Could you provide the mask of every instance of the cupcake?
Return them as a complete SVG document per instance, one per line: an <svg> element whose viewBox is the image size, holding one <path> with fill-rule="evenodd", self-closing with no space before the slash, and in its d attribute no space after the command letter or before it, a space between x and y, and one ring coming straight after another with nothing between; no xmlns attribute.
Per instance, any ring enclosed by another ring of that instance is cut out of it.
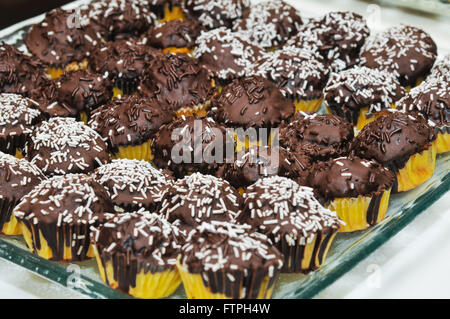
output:
<svg viewBox="0 0 450 319"><path fill-rule="evenodd" d="M403 97L405 93L403 88L395 77L386 72L375 69L370 69L366 67L354 66L352 68L331 74L329 81L324 90L325 102L327 108L329 112L342 117L353 124L359 131L368 123L374 120L384 110L395 107L395 103Z"/></svg>
<svg viewBox="0 0 450 319"><path fill-rule="evenodd" d="M158 213L163 215L169 222L178 223L180 228L189 232L199 226L204 222L211 222L215 221L226 222L233 222L235 217L239 214L242 204L242 199L238 191L231 186L227 181L210 175L204 175L200 173L194 173L174 182L164 193L160 204L157 210Z"/></svg>
<svg viewBox="0 0 450 319"><path fill-rule="evenodd" d="M38 61L29 57L14 47L3 42L0 42L0 92L5 93L14 93L28 96L32 90L38 87L47 80L45 72L46 66Z"/></svg>
<svg viewBox="0 0 450 319"><path fill-rule="evenodd" d="M198 59L201 65L211 73L216 83L220 86L219 89L233 80L245 75L245 70L262 57L264 53L262 49L257 46L250 43L240 34L222 27L205 32L202 32L196 41L196 47L193 53L194 57Z"/></svg>
<svg viewBox="0 0 450 319"><path fill-rule="evenodd" d="M445 82L450 83L450 54L447 54L436 62L433 66L427 79L438 79Z"/></svg>
<svg viewBox="0 0 450 319"><path fill-rule="evenodd" d="M73 117L86 123L90 117L91 112L95 109L111 100L112 96L112 85L108 78L103 78L103 76L86 70L80 70L67 73L56 79L49 81L38 89L32 91L31 97L40 103L38 107L46 118L55 117Z"/></svg>
<svg viewBox="0 0 450 319"><path fill-rule="evenodd" d="M18 205L14 208L13 213L19 222L28 248L34 253L45 259L56 261L81 261L94 256L92 247L90 243L91 227L96 227L105 222L105 215L113 212L113 206L110 202L106 190L89 176L82 174L68 174L63 176L55 176L47 180L44 180L22 199Z"/></svg>
<svg viewBox="0 0 450 319"><path fill-rule="evenodd" d="M406 191L415 188L424 182L432 176L435 168L436 148L435 142L436 136L434 130L420 114L414 113L408 113L392 110L366 125L363 129L355 138L352 144L351 151L356 155L362 158L371 159L375 160L391 170L396 174L396 179L392 188L393 193Z"/></svg>
<svg viewBox="0 0 450 319"><path fill-rule="evenodd" d="M112 101L96 110L88 124L94 130L107 141L109 151L113 158L124 158L151 161L153 157L150 146L155 135L163 124L171 122L175 115L174 113L161 107L157 102L148 98L143 98L136 96L126 96L126 97Z"/></svg>
<svg viewBox="0 0 450 319"><path fill-rule="evenodd" d="M95 181L102 185L108 191L113 204L128 211L138 210L141 208L151 211L155 211L156 207L161 200L163 192L172 184L173 178L168 174L153 167L150 163L143 161L124 159L116 159L107 164L101 166L91 173Z"/></svg>
<svg viewBox="0 0 450 319"><path fill-rule="evenodd" d="M205 223L189 234L186 240L186 244L182 247L180 256L177 263L188 299L266 299L271 297L276 282L283 264L283 258L279 251L273 246L271 241L265 236L256 232L249 232L248 226L238 225L225 222Z"/></svg>
<svg viewBox="0 0 450 319"><path fill-rule="evenodd" d="M318 162L313 168L309 180L309 184L314 190L320 202L327 208L336 212L337 215L345 224L340 227L340 232L349 232L366 229L380 222L385 216L388 206L390 194L395 178L394 173L373 160L367 160L354 156L331 159L325 162Z"/></svg>
<svg viewBox="0 0 450 319"><path fill-rule="evenodd" d="M204 116L210 100L214 93L214 88L207 70L201 67L197 60L186 54L169 54L158 57L151 61L145 71L145 74L138 91L143 95L156 99L159 103L168 107L176 112L179 117L182 115L193 115Z"/></svg>
<svg viewBox="0 0 450 319"><path fill-rule="evenodd" d="M46 121L41 122L34 130L27 140L25 147L25 158L41 169L46 176L63 175L71 173L87 173L102 165L106 164L110 161L110 157L107 151L107 147L101 136L88 126L81 122L77 122L74 118L66 118L56 117Z"/></svg>
<svg viewBox="0 0 450 319"><path fill-rule="evenodd" d="M37 167L24 159L19 159L11 155L0 152L0 232L7 235L19 235L23 233L18 223L16 218L12 213L13 210L24 196L28 194L33 188L46 178Z"/></svg>
<svg viewBox="0 0 450 319"><path fill-rule="evenodd" d="M160 51L138 42L131 40L109 42L101 45L95 50L90 59L90 67L96 72L100 74L105 78L109 78L114 83L114 95L117 97L124 94L127 95L132 93L136 90L146 68L151 60L160 55Z"/></svg>
<svg viewBox="0 0 450 319"><path fill-rule="evenodd" d="M369 37L367 41L361 50L361 64L368 67L386 71L394 75L399 81L402 86L408 91L413 87L419 84L427 76L435 61L437 54L436 44L430 36L420 29L410 26L402 25L389 28L385 31Z"/></svg>
<svg viewBox="0 0 450 319"><path fill-rule="evenodd" d="M172 172L176 178L181 178L192 173L197 172L214 175L219 166L225 161L228 154L231 153L234 155L235 146L232 136L228 134L224 126L218 124L210 118L202 118L188 117L178 119L168 124L161 126L156 134L151 146L154 157L153 163L160 169L166 169Z"/></svg>
<svg viewBox="0 0 450 319"><path fill-rule="evenodd" d="M284 177L275 176L258 180L255 184L249 186L244 194L244 207L241 214L236 218L237 222L251 225L253 230L268 236L284 257L282 272L293 273L306 273L318 269L322 264L340 225L340 221L333 212L323 207L314 196L311 188L299 186L296 182Z"/></svg>
<svg viewBox="0 0 450 319"><path fill-rule="evenodd" d="M397 109L398 109L408 112L418 112L427 120L429 125L434 128L437 134L436 145L436 150L438 154L450 151L450 88L449 83L435 78L431 78L414 88L403 98L397 102Z"/></svg>
<svg viewBox="0 0 450 319"><path fill-rule="evenodd" d="M183 20L185 19L182 9L181 5L184 0L148 0L150 4L150 8L152 12L156 15L159 21Z"/></svg>
<svg viewBox="0 0 450 319"><path fill-rule="evenodd" d="M46 13L44 20L40 23L33 25L26 35L24 42L30 52L41 61L48 66L47 73L53 78L59 77L65 70L68 71L82 69L86 69L88 63L87 59L90 55L94 48L100 44L102 40L101 36L92 25L89 19L82 15L75 22L73 12L58 8Z"/></svg>
<svg viewBox="0 0 450 319"><path fill-rule="evenodd" d="M292 102L283 96L280 90L270 81L260 76L250 76L236 79L224 87L221 93L214 97L211 102L211 108L209 115L218 122L233 128L240 128L240 132L236 132L237 146L238 150L260 144L268 145L272 133L272 129L277 128L281 122L290 118L294 113L294 106ZM242 129L247 130L244 133ZM245 133L250 133L245 136Z"/></svg>
<svg viewBox="0 0 450 319"><path fill-rule="evenodd" d="M270 0L252 4L244 13L241 19L234 22L233 30L244 33L249 40L256 45L269 50L273 50L281 47L293 36L300 30L300 27L303 22L298 11L293 7L281 0Z"/></svg>
<svg viewBox="0 0 450 319"><path fill-rule="evenodd" d="M307 23L301 26L298 33L289 40L287 44L300 48L311 50L319 53L323 58L325 63L330 66L332 70L336 72L350 67L359 63L360 55L360 50L364 43L370 32L365 20L361 15L351 12L330 12L319 18L312 19Z"/></svg>
<svg viewBox="0 0 450 319"><path fill-rule="evenodd" d="M289 151L299 151L310 157L314 162L318 160L326 160L330 158L339 157L348 154L350 146L354 136L353 128L352 124L348 122L344 119L338 116L329 114L320 115L316 114L309 114L302 112L298 112L296 120L282 126L279 133L279 143Z"/></svg>
<svg viewBox="0 0 450 319"><path fill-rule="evenodd" d="M143 36L140 41L152 47L160 49L164 54L169 53L184 53L191 54L194 48L196 38L200 35L200 30L197 22L193 21L177 20L172 20L150 28Z"/></svg>
<svg viewBox="0 0 450 319"><path fill-rule="evenodd" d="M121 291L138 298L162 298L171 295L181 283L181 278L176 266L176 259L179 253L184 238L183 234L176 225L171 224L159 215L142 209L135 212L112 215L108 215L105 223L99 226L93 237L95 255L102 280L110 287Z"/></svg>
<svg viewBox="0 0 450 319"><path fill-rule="evenodd" d="M27 137L31 134L34 128L42 119L41 112L37 109L39 104L30 99L17 94L7 93L0 93L0 152L10 154L19 157L23 157L23 151Z"/></svg>
<svg viewBox="0 0 450 319"><path fill-rule="evenodd" d="M210 30L222 27L231 28L234 21L237 19L241 18L244 12L249 6L249 0L185 0L182 6L183 12L188 20L198 21L203 28Z"/></svg>
<svg viewBox="0 0 450 319"><path fill-rule="evenodd" d="M251 65L247 73L249 75L259 75L265 77L277 86L286 97L294 103L296 111L317 112L321 105L323 98L323 90L327 82L329 74L329 68L321 62L322 60L320 56L311 52L293 47L286 46L281 49L267 54L267 56L261 59L256 63Z"/></svg>

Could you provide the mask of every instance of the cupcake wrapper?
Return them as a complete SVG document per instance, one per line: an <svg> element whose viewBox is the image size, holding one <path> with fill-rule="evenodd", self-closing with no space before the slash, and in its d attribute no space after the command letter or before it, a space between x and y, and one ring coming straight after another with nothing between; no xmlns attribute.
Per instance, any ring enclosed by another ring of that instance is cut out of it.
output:
<svg viewBox="0 0 450 319"><path fill-rule="evenodd" d="M0 198L0 232L6 235L18 235L22 234L22 231L15 216L12 214L13 208L19 203L15 200L10 201L8 198Z"/></svg>
<svg viewBox="0 0 450 319"><path fill-rule="evenodd" d="M166 3L164 9L164 17L162 20L162 21L181 20L186 20L186 19L181 8L181 7L176 6L172 6L170 3Z"/></svg>
<svg viewBox="0 0 450 319"><path fill-rule="evenodd" d="M298 111L309 112L317 112L322 104L323 98L318 98L320 99L304 100L296 100L294 101L295 109L295 113L300 112Z"/></svg>
<svg viewBox="0 0 450 319"><path fill-rule="evenodd" d="M384 114L383 111L377 112L369 115L369 107L364 107L360 109L360 111L356 125L356 129L360 131L368 124L372 122L379 117ZM395 108L395 104L391 104L389 108Z"/></svg>
<svg viewBox="0 0 450 319"><path fill-rule="evenodd" d="M45 259L56 261L81 261L89 258L94 257L93 249L90 243L90 234L89 225L62 225L58 227L56 224L45 225L35 224L27 220L20 220L19 222L27 245L31 252L35 253Z"/></svg>
<svg viewBox="0 0 450 319"><path fill-rule="evenodd" d="M266 141L264 137L258 136L257 136L257 140L250 140L248 136L245 136L245 140L242 140L242 136L240 137L234 132L232 132L236 145L236 152L241 152L239 151L247 150L254 147L268 146L272 146L274 144L273 141L276 136L274 132L272 132L271 128L267 126L267 130L271 132L270 133ZM258 128L257 130L256 128L257 135L259 134Z"/></svg>
<svg viewBox="0 0 450 319"><path fill-rule="evenodd" d="M129 95L135 92L136 91L139 84L139 80L137 78L129 79L127 79L122 77L120 78L116 78L114 84L115 88L119 90L121 90L117 92L122 92L122 95Z"/></svg>
<svg viewBox="0 0 450 319"><path fill-rule="evenodd" d="M450 151L450 127L445 127L447 128L440 129L437 135L436 144L436 145L437 151L436 149L437 154L440 154L445 153Z"/></svg>
<svg viewBox="0 0 450 319"><path fill-rule="evenodd" d="M148 141L144 143L139 145L119 146L117 151L112 155L112 159L130 159L143 160L151 162L153 159L151 148L151 144L152 140L148 140Z"/></svg>
<svg viewBox="0 0 450 319"><path fill-rule="evenodd" d="M435 167L436 151L436 144L434 141L429 148L420 153L415 154L411 156L402 169L397 171L395 184L394 182L393 192L396 193L410 190L418 186L427 180L433 175Z"/></svg>
<svg viewBox="0 0 450 319"><path fill-rule="evenodd" d="M235 281L231 283L223 271L212 272L206 272L202 274L195 274L189 273L186 266L180 264L178 259L177 266L182 279L186 294L189 299L269 299L272 295L276 280L278 277L278 273L274 273L274 277L270 277L261 273L253 273L244 280L242 272L236 271L233 274ZM206 285L203 277L207 278L211 285ZM218 291L214 291L211 287L214 286L220 288Z"/></svg>
<svg viewBox="0 0 450 319"><path fill-rule="evenodd" d="M135 297L149 299L166 297L172 294L179 286L181 282L181 277L176 267L161 271L151 271L133 261L129 262L125 256L116 256L109 260L104 262L96 246L94 246L94 251L101 277L104 282L112 288L121 290Z"/></svg>
<svg viewBox="0 0 450 319"><path fill-rule="evenodd" d="M340 226L339 232L351 232L366 229L380 222L385 216L388 206L391 189L389 189L380 194L371 196L363 196L361 195L355 198L335 198L326 208L336 212L337 216L346 223Z"/></svg>
<svg viewBox="0 0 450 319"><path fill-rule="evenodd" d="M413 86L409 85L404 87L406 93L409 93L412 88L419 85L423 82L423 78L421 77L420 76L417 80L415 85Z"/></svg>
<svg viewBox="0 0 450 319"><path fill-rule="evenodd" d="M9 135L3 138L0 138L0 151L4 153L8 154L21 158L23 157L22 151L24 148L26 141L26 139L27 135L23 134L21 135Z"/></svg>
<svg viewBox="0 0 450 319"><path fill-rule="evenodd" d="M163 54L176 54L185 53L192 56L192 54L193 50L186 47L180 47L182 48L174 47L167 47L162 50Z"/></svg>
<svg viewBox="0 0 450 319"><path fill-rule="evenodd" d="M51 77L49 78L54 79L58 78L64 74L64 72L67 72L81 70L86 70L88 66L88 59L84 59L80 62L73 62L67 65L65 68L52 66L47 68L47 74Z"/></svg>

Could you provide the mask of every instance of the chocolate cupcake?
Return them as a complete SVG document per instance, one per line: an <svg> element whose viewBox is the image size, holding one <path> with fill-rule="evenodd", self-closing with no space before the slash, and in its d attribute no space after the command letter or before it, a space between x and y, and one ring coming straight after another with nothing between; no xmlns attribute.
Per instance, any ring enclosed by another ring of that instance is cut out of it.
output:
<svg viewBox="0 0 450 319"><path fill-rule="evenodd" d="M88 126L81 122L77 122L74 118L66 118L56 117L46 121L42 122L37 126L28 139L25 146L25 158L40 168L45 175L49 176L58 175L62 175L70 173L86 173L92 171L97 167L105 164L110 161L110 157L107 151L107 147L101 136Z"/></svg>
<svg viewBox="0 0 450 319"><path fill-rule="evenodd" d="M157 210L160 214L164 215L169 222L178 223L180 228L189 231L197 227L204 222L221 221L232 222L240 211L242 204L242 198L237 190L230 185L227 181L210 175L204 175L200 173L194 173L174 182L164 193L160 204Z"/></svg>
<svg viewBox="0 0 450 319"><path fill-rule="evenodd" d="M44 20L40 23L33 25L26 35L24 42L30 52L49 67L47 71L52 78L58 77L66 70L87 69L87 59L91 54L94 48L100 44L102 40L101 36L92 25L89 19L83 15L75 16L73 12L58 8L46 13Z"/></svg>
<svg viewBox="0 0 450 319"><path fill-rule="evenodd" d="M3 42L1 42L0 47L0 92L5 93L14 93L28 96L32 90L38 87L48 80L45 74L45 65L38 61L29 57L14 47Z"/></svg>
<svg viewBox="0 0 450 319"><path fill-rule="evenodd" d="M207 69L213 76L215 81L221 86L228 84L231 80L245 75L245 70L262 57L264 53L262 49L255 45L251 44L240 34L222 27L207 32L203 32L196 40L196 47L193 53L194 57L199 59L201 65Z"/></svg>
<svg viewBox="0 0 450 319"><path fill-rule="evenodd" d="M293 273L306 273L318 269L325 259L329 248L340 226L340 221L333 212L323 207L314 196L312 188L299 186L295 181L283 177L275 176L261 179L249 187L244 194L244 207L241 214L237 217L236 222L251 225L254 231L261 233L269 237L284 257L282 272Z"/></svg>
<svg viewBox="0 0 450 319"><path fill-rule="evenodd" d="M188 20L198 21L203 27L209 30L222 27L231 28L234 21L242 17L243 13L249 6L250 0L184 0L182 7L183 11Z"/></svg>
<svg viewBox="0 0 450 319"><path fill-rule="evenodd" d="M276 85L286 97L294 103L296 111L317 112L323 100L323 89L327 82L329 74L329 67L322 63L322 58L317 54L290 46L286 46L281 49L270 53L251 66L247 72L248 75L260 75L268 79Z"/></svg>
<svg viewBox="0 0 450 319"><path fill-rule="evenodd" d="M56 261L81 261L94 256L92 247L90 243L91 227L96 227L105 222L106 214L113 212L113 206L110 202L106 190L89 176L82 174L68 174L63 176L55 176L47 180L44 180L22 199L13 212L20 224L28 248L33 252L46 259Z"/></svg>
<svg viewBox="0 0 450 319"><path fill-rule="evenodd" d="M427 76L427 80L432 79L439 79L439 80L447 82L448 86L450 82L450 54L447 54L436 62L432 68L428 77Z"/></svg>
<svg viewBox="0 0 450 319"><path fill-rule="evenodd" d="M244 12L243 17L235 22L233 26L234 31L242 32L247 36L250 41L256 45L270 50L278 48L282 46L293 36L299 31L303 22L298 11L293 7L281 0L270 0L253 4Z"/></svg>
<svg viewBox="0 0 450 319"><path fill-rule="evenodd" d="M279 139L279 143L289 151L299 151L310 157L313 161L320 160L326 160L330 158L342 156L348 154L350 146L354 136L353 128L352 124L348 122L344 119L338 116L329 114L322 115L314 114L307 114L303 112L298 112L296 120L280 128Z"/></svg>
<svg viewBox="0 0 450 319"><path fill-rule="evenodd" d="M185 236L176 226L170 223L157 214L142 210L135 212L128 212L116 215L108 215L106 222L97 229L93 238L98 267L103 281L111 287L139 298L160 298L170 296L182 282L176 266L176 260Z"/></svg>
<svg viewBox="0 0 450 319"><path fill-rule="evenodd" d="M427 120L429 125L433 128L437 134L436 146L438 154L450 151L450 87L447 82L434 78L428 79L420 85L414 88L403 98L397 102L397 109L398 109L408 112L418 112Z"/></svg>
<svg viewBox="0 0 450 319"><path fill-rule="evenodd" d="M142 37L140 41L145 44L149 45L152 47L160 49L164 54L169 53L184 53L191 54L194 48L196 39L200 34L200 28L197 22L193 21L177 20L172 20L150 28Z"/></svg>
<svg viewBox="0 0 450 319"><path fill-rule="evenodd" d="M283 264L283 257L266 236L256 232L249 232L248 225L237 225L225 222L216 222L214 223L204 223L188 235L187 242L182 248L177 264L185 289L188 298L195 299L224 299L228 298L237 299L266 299L271 297L276 282Z"/></svg>
<svg viewBox="0 0 450 319"><path fill-rule="evenodd" d="M389 73L393 74L408 91L412 87L418 85L427 76L435 61L437 54L437 48L435 43L431 37L422 30L411 26L402 25L389 28L385 31L369 37L361 51L361 64L368 67L387 71Z"/></svg>
<svg viewBox="0 0 450 319"><path fill-rule="evenodd" d="M214 88L207 70L200 66L198 61L186 54L169 54L155 58L147 68L139 89L141 94L154 98L160 103L170 108L176 112L178 116L195 114L199 116L204 116L210 99L214 93Z"/></svg>
<svg viewBox="0 0 450 319"><path fill-rule="evenodd" d="M267 146L263 147L251 148L247 151L237 153L237 159L233 162L222 165L215 175L226 180L242 194L252 184L262 178L278 175L279 176L287 177L296 181L301 185L305 185L309 174L309 170L311 165L311 161L309 157L301 153L294 151L288 151L284 148Z"/></svg>
<svg viewBox="0 0 450 319"><path fill-rule="evenodd" d="M38 124L42 119L41 112L37 109L39 104L30 99L17 94L5 93L0 93L0 151L9 154L19 157L23 156L23 151L27 137L31 134L36 124Z"/></svg>
<svg viewBox="0 0 450 319"><path fill-rule="evenodd" d="M225 127L216 123L210 118L204 118L189 117L178 119L168 124L161 126L155 136L151 145L152 152L154 156L153 162L158 168L171 170L176 178L181 178L192 173L197 172L214 175L219 167L226 159L227 154L230 150L234 153L234 144L232 136L227 134Z"/></svg>
<svg viewBox="0 0 450 319"><path fill-rule="evenodd" d="M240 136L244 134L237 134L238 150L240 150L244 147L248 148L256 144L266 144L271 139L270 134L272 129L277 127L283 121L291 117L294 113L294 106L292 102L285 98L279 89L270 81L260 76L250 76L236 79L224 87L221 93L214 97L211 102L211 110L209 113L216 121L230 127L247 129L252 128L256 130L261 128L267 130L265 136L259 132L255 132L256 136Z"/></svg>
<svg viewBox="0 0 450 319"><path fill-rule="evenodd" d="M332 73L327 85L324 90L325 99L325 103L329 112L342 117L353 124L359 131L368 123L372 121L381 114L381 111L394 107L395 102L401 99L405 93L403 88L395 77L387 72L374 69L370 69L366 67L355 66L352 68L335 73Z"/></svg>
<svg viewBox="0 0 450 319"><path fill-rule="evenodd" d="M94 179L100 184L105 187L109 194L112 202L116 205L128 211L132 211L137 210L143 207L150 211L154 211L161 199L163 192L173 183L173 178L164 172L153 167L150 163L143 161L124 159L117 159L108 164L101 166L91 173Z"/></svg>
<svg viewBox="0 0 450 319"><path fill-rule="evenodd" d="M155 57L160 55L159 50L147 46L142 43L131 40L117 41L109 42L98 47L92 55L90 62L90 67L96 72L103 75L103 77L107 77L114 83L115 89L115 96L126 94L130 94L135 91L140 81L147 66Z"/></svg>
<svg viewBox="0 0 450 319"><path fill-rule="evenodd" d="M319 18L312 19L307 23L301 26L298 33L288 41L288 45L292 45L301 48L318 52L323 58L325 63L329 65L335 71L339 71L350 67L359 63L360 58L359 54L361 49L370 33L369 29L364 18L360 15L352 12L331 12Z"/></svg>
<svg viewBox="0 0 450 319"><path fill-rule="evenodd" d="M40 103L38 107L42 112L46 118L54 117L73 117L86 123L90 117L91 112L100 106L110 101L112 97L112 84L108 78L103 78L103 76L86 70L79 70L63 74L62 76L54 80L49 81L38 89L32 91L31 97Z"/></svg>
<svg viewBox="0 0 450 319"><path fill-rule="evenodd" d="M11 155L0 152L0 232L7 235L19 235L23 233L18 223L16 218L12 213L13 210L24 196L28 194L33 188L46 178L37 167L24 159L19 159Z"/></svg>
<svg viewBox="0 0 450 319"><path fill-rule="evenodd" d="M309 179L309 184L314 190L320 202L327 208L336 212L337 216L346 223L340 227L340 232L348 232L365 229L378 223L383 219L388 208L390 194L395 178L394 173L373 160L367 160L354 156L331 159L325 162L318 162L314 166Z"/></svg>
<svg viewBox="0 0 450 319"><path fill-rule="evenodd" d="M183 20L185 19L182 9L181 5L184 0L149 0L150 6L151 11L155 14L160 21Z"/></svg>
<svg viewBox="0 0 450 319"><path fill-rule="evenodd" d="M124 158L151 161L153 157L150 146L152 141L162 125L171 122L175 115L174 113L161 107L155 100L136 96L127 96L123 98L114 100L107 104L97 109L89 122L89 126L91 127L107 141L109 151L113 158Z"/></svg>
<svg viewBox="0 0 450 319"><path fill-rule="evenodd" d="M426 120L419 113L407 113L395 110L391 110L364 127L362 131L356 136L352 144L351 152L356 155L363 158L375 160L391 170L396 174L396 180L392 188L393 193L400 192L412 189L423 183L432 176L435 168L436 148L435 142L436 136L433 128L429 126Z"/></svg>

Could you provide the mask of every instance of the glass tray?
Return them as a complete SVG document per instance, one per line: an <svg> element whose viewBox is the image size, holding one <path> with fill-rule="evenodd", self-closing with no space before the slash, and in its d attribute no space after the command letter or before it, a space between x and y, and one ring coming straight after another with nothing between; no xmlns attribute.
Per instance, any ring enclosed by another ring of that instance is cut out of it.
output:
<svg viewBox="0 0 450 319"><path fill-rule="evenodd" d="M294 274L285 274L281 275L274 292L273 298L311 298L335 281L412 221L415 217L423 212L450 189L450 153L438 156L436 163L436 169L432 178L418 188L403 194L392 195L386 217L381 223L370 229L349 234L338 234L331 247L324 265L317 271L308 275ZM45 278L93 298L131 298L130 296L110 288L102 282L94 259L82 262L68 263L51 262L43 259L29 252L21 236L0 236L0 257L25 268ZM25 32L30 25L40 21L43 16L39 16L0 31L0 39L24 50L22 40ZM182 284L170 298L186 298ZM83 0L70 3L64 8L71 9L89 1Z"/></svg>
<svg viewBox="0 0 450 319"><path fill-rule="evenodd" d="M400 7L421 11L433 14L440 15L450 16L450 0L378 0L382 4L387 4Z"/></svg>

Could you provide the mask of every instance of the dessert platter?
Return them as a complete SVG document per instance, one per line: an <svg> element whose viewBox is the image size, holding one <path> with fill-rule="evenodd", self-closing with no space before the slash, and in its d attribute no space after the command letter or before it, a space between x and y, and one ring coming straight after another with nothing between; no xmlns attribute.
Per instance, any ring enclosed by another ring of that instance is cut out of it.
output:
<svg viewBox="0 0 450 319"><path fill-rule="evenodd" d="M0 257L92 298L311 298L339 278L413 220L450 188L450 54L441 51L426 30L404 24L380 30L370 30L363 16L352 12L330 12L318 17L280 0L102 0L78 1L0 31L0 149Z"/></svg>

